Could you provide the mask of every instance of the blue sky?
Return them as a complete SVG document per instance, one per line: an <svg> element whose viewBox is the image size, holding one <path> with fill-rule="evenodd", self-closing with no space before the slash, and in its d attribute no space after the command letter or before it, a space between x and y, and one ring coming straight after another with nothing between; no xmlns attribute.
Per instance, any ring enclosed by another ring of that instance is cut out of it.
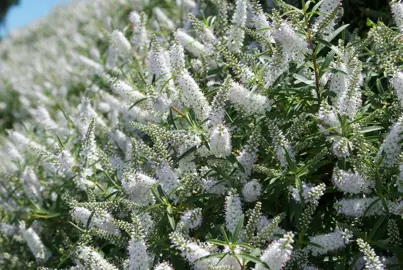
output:
<svg viewBox="0 0 403 270"><path fill-rule="evenodd" d="M8 31L16 29L24 26L48 14L56 4L65 3L69 2L69 0L20 0L20 4L11 8L8 13L6 19L6 26ZM0 30L0 35L4 35L7 31L2 27Z"/></svg>

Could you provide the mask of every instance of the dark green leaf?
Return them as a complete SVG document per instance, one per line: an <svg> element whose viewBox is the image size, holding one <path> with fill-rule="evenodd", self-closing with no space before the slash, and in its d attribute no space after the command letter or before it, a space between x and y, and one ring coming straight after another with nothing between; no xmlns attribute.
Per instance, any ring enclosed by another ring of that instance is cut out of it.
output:
<svg viewBox="0 0 403 270"><path fill-rule="evenodd" d="M232 241L233 242L237 242L239 235L243 227L244 219L244 215L241 215L238 220L237 225L233 234Z"/></svg>
<svg viewBox="0 0 403 270"><path fill-rule="evenodd" d="M361 129L360 132L360 133L364 133L363 134L375 131L381 130L384 128L380 126L369 126L371 127L366 127Z"/></svg>
<svg viewBox="0 0 403 270"><path fill-rule="evenodd" d="M252 256L248 254L243 253L239 253L238 255L237 253L237 256L243 259L247 262L249 261L253 262L257 264L262 264L264 266L268 269L270 269L270 268L267 264L263 262L258 258L254 256Z"/></svg>
<svg viewBox="0 0 403 270"><path fill-rule="evenodd" d="M363 217L367 216L367 215L372 208L382 199L378 198L372 202L364 212Z"/></svg>
<svg viewBox="0 0 403 270"><path fill-rule="evenodd" d="M298 74L293 74L293 77L298 81L305 83L307 85L313 85L315 81L304 77Z"/></svg>
<svg viewBox="0 0 403 270"><path fill-rule="evenodd" d="M388 216L382 216L380 217L379 217L377 221L374 225L371 231L371 232L368 237L368 240L370 240L374 237L378 230L385 221L386 221L387 217Z"/></svg>
<svg viewBox="0 0 403 270"><path fill-rule="evenodd" d="M188 155L196 151L197 150L197 146L194 146L192 147L186 151L176 159L174 163L177 164L178 164L179 161Z"/></svg>

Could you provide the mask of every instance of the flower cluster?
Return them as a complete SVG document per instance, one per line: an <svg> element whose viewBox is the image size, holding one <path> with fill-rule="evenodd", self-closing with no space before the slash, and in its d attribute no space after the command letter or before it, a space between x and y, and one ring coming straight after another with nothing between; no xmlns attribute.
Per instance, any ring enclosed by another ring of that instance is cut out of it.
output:
<svg viewBox="0 0 403 270"><path fill-rule="evenodd" d="M321 247L314 246L310 246L306 248L306 252L311 252L315 256L323 254L325 254L331 251L335 251L344 247L346 243L346 239L343 239L343 237L342 232L338 231L327 234L314 236L309 238L311 242L315 244L320 246Z"/></svg>
<svg viewBox="0 0 403 270"><path fill-rule="evenodd" d="M4 38L0 45L0 269L148 269L161 270L184 269L211 270L315 269L402 268L401 251L403 204L403 157L401 145L403 138L403 75L402 2L394 0L390 5L397 28L369 20L369 33L355 33L340 21L343 5L341 0L302 1L303 8L291 6L288 0L277 0L275 9L270 1L248 0L89 0L75 1L55 9L49 16Z"/></svg>
<svg viewBox="0 0 403 270"><path fill-rule="evenodd" d="M267 249L263 251L262 257L261 255L260 260L270 267L269 269L279 270L283 268L286 262L291 259L291 255L293 250L292 244L294 243L293 236L294 236L292 232L287 232L283 237L278 240L273 241ZM266 269L260 263L255 269Z"/></svg>

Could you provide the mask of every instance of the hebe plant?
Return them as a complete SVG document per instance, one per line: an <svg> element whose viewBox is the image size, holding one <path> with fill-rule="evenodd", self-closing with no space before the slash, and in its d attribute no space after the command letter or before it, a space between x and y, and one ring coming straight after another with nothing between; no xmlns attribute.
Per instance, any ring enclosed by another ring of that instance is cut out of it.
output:
<svg viewBox="0 0 403 270"><path fill-rule="evenodd" d="M403 264L402 230L403 200L403 158L401 154L403 87L402 59L403 49L403 4L393 0L390 6L397 28L370 21L371 30L365 39L339 21L344 10L339 0L305 1L299 9L278 0L276 9L267 10L256 0L217 1L165 0L92 0L71 3L54 11L49 17L15 33L0 44L1 115L0 256L0 267L7 269L203 269L400 269Z"/></svg>

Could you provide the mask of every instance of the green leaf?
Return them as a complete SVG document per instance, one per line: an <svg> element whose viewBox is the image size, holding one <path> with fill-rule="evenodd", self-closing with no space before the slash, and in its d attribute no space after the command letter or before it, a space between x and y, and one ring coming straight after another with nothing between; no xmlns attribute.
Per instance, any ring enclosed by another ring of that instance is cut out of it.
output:
<svg viewBox="0 0 403 270"><path fill-rule="evenodd" d="M369 18L367 18L366 22L366 26L371 27L376 27L376 23L375 23Z"/></svg>
<svg viewBox="0 0 403 270"><path fill-rule="evenodd" d="M168 206L167 207L167 213L170 215L174 214L173 213L172 206L170 205Z"/></svg>
<svg viewBox="0 0 403 270"><path fill-rule="evenodd" d="M155 204L150 206L139 212L139 213L146 212L147 212L153 209L157 208L161 206L165 206L165 204L161 203L157 204Z"/></svg>
<svg viewBox="0 0 403 270"><path fill-rule="evenodd" d="M382 199L378 198L372 202L365 211L363 215L363 217L367 216L367 215L372 208Z"/></svg>
<svg viewBox="0 0 403 270"><path fill-rule="evenodd" d="M169 112L169 117L168 119L170 123L170 125L172 125L176 131L177 129L173 115L172 110L173 110L171 106Z"/></svg>
<svg viewBox="0 0 403 270"><path fill-rule="evenodd" d="M324 70L328 68L331 62L333 61L335 53L334 51L330 51L327 55L324 62L321 65L319 74L320 74L321 77L324 73Z"/></svg>
<svg viewBox="0 0 403 270"><path fill-rule="evenodd" d="M368 240L371 240L377 232L378 230L385 221L386 221L387 217L388 216L381 216L374 225L371 231L371 232L368 237Z"/></svg>
<svg viewBox="0 0 403 270"><path fill-rule="evenodd" d="M376 175L375 178L375 187L378 195L379 194L383 194L384 187L380 176L378 175Z"/></svg>
<svg viewBox="0 0 403 270"><path fill-rule="evenodd" d="M167 197L160 184L159 186L158 184L157 189L157 190L161 198L166 198Z"/></svg>
<svg viewBox="0 0 403 270"><path fill-rule="evenodd" d="M61 216L61 213L46 213L42 214L38 213L37 215L36 212L33 216L36 218L40 218L47 219L55 218Z"/></svg>
<svg viewBox="0 0 403 270"><path fill-rule="evenodd" d="M315 81L307 78L298 74L293 74L293 77L298 81L305 83L307 85L313 85Z"/></svg>
<svg viewBox="0 0 403 270"><path fill-rule="evenodd" d="M135 106L140 103L147 100L147 98L143 98L138 100L130 106L128 110L129 111Z"/></svg>
<svg viewBox="0 0 403 270"><path fill-rule="evenodd" d="M261 249L259 248L255 248L252 252L251 251L249 255L256 257L261 255Z"/></svg>
<svg viewBox="0 0 403 270"><path fill-rule="evenodd" d="M190 126L192 126L193 129L195 129L196 125L192 118L190 117L190 113L188 112L184 114L185 118L186 119Z"/></svg>
<svg viewBox="0 0 403 270"><path fill-rule="evenodd" d="M312 13L310 17L309 17L310 19L312 15L315 14L316 10L323 4L324 0L322 0L320 1L314 5L315 6L311 9L310 13Z"/></svg>
<svg viewBox="0 0 403 270"><path fill-rule="evenodd" d="M203 145L210 151L210 147L209 142L204 134L201 134L202 140Z"/></svg>
<svg viewBox="0 0 403 270"><path fill-rule="evenodd" d="M72 222L70 221L68 221L70 224L80 231L80 232L85 233L85 231Z"/></svg>
<svg viewBox="0 0 403 270"><path fill-rule="evenodd" d="M283 1L275 0L274 1L274 2L277 6L282 7L285 9L291 10L300 14L303 14L303 11L298 8L288 4Z"/></svg>
<svg viewBox="0 0 403 270"><path fill-rule="evenodd" d="M333 74L342 74L347 75L349 74L344 71L340 69L334 68L327 68L323 70L325 72L329 72Z"/></svg>
<svg viewBox="0 0 403 270"><path fill-rule="evenodd" d="M389 252L393 252L398 258L400 263L403 263L403 248L388 244L383 243L385 242L377 241L370 241L370 244L373 245L377 246Z"/></svg>
<svg viewBox="0 0 403 270"><path fill-rule="evenodd" d="M238 237L242 229L244 221L244 215L241 215L239 218L237 225L233 234L232 241L232 242L236 242L238 239Z"/></svg>
<svg viewBox="0 0 403 270"><path fill-rule="evenodd" d="M188 155L196 151L197 150L197 146L194 146L192 147L186 151L181 155L174 161L174 164L178 164L179 161Z"/></svg>
<svg viewBox="0 0 403 270"><path fill-rule="evenodd" d="M227 246L228 244L224 241L219 240L215 239L208 239L207 242L218 246Z"/></svg>
<svg viewBox="0 0 403 270"><path fill-rule="evenodd" d="M232 154L228 156L227 159L229 161L233 164L236 164L239 169L242 173L245 173L245 170L243 166L233 154Z"/></svg>
<svg viewBox="0 0 403 270"><path fill-rule="evenodd" d="M302 0L303 4L303 10L305 11L309 9L310 5L312 2L310 0L305 3L305 0Z"/></svg>
<svg viewBox="0 0 403 270"><path fill-rule="evenodd" d="M56 136L60 145L62 149L64 149L64 145L59 136L56 134Z"/></svg>
<svg viewBox="0 0 403 270"><path fill-rule="evenodd" d="M220 228L225 240L227 243L227 245L230 245L230 242L232 241L230 241L225 229L224 226L221 226Z"/></svg>
<svg viewBox="0 0 403 270"><path fill-rule="evenodd" d="M226 256L229 254L227 253L216 253L212 254L209 255L205 256L204 256L194 261L195 262L197 262L203 260L217 258L223 258L221 257Z"/></svg>
<svg viewBox="0 0 403 270"><path fill-rule="evenodd" d="M114 191L106 196L104 200L105 201L106 201L113 196L119 192L117 189L116 191Z"/></svg>
<svg viewBox="0 0 403 270"><path fill-rule="evenodd" d="M94 211L92 212L91 213L87 221L86 226L86 230L88 230L91 223L93 217L95 213Z"/></svg>
<svg viewBox="0 0 403 270"><path fill-rule="evenodd" d="M233 243L234 246L238 246L243 247L248 249L252 249L254 248L250 245L242 242L237 242Z"/></svg>
<svg viewBox="0 0 403 270"><path fill-rule="evenodd" d="M283 153L285 156L289 167L293 173L297 173L298 168L296 162L292 159L287 150L283 147L282 149Z"/></svg>
<svg viewBox="0 0 403 270"><path fill-rule="evenodd" d="M154 197L159 201L161 202L159 203L165 204L165 201L159 196L160 195L156 193L154 189L155 188L150 188L151 191Z"/></svg>
<svg viewBox="0 0 403 270"><path fill-rule="evenodd" d="M337 54L342 57L343 57L343 55L341 51L340 51L338 47L325 40L318 38L315 40L319 41L320 44L324 44L325 45L335 52ZM320 52L322 47L318 50L318 54Z"/></svg>
<svg viewBox="0 0 403 270"><path fill-rule="evenodd" d="M147 85L147 82L142 73L139 69L136 69L136 70L144 84Z"/></svg>
<svg viewBox="0 0 403 270"><path fill-rule="evenodd" d="M390 214L389 209L389 208L385 199L386 198L382 198L381 200L383 207L385 211L388 215Z"/></svg>
<svg viewBox="0 0 403 270"><path fill-rule="evenodd" d="M367 133L375 131L381 130L384 128L380 126L369 126L371 127L366 127L361 129L359 132L364 134Z"/></svg>
<svg viewBox="0 0 403 270"><path fill-rule="evenodd" d="M315 246L313 247L324 248L320 245L309 241L302 240L299 242L302 244L304 244L308 246Z"/></svg>
<svg viewBox="0 0 403 270"><path fill-rule="evenodd" d="M376 80L376 84L377 90L381 93L379 94L383 94L385 91L383 87L380 79L378 77Z"/></svg>
<svg viewBox="0 0 403 270"><path fill-rule="evenodd" d="M228 252L224 254L225 255L221 257L219 261L218 261L216 265L219 265L223 259L224 259L231 254L229 253L231 252Z"/></svg>
<svg viewBox="0 0 403 270"><path fill-rule="evenodd" d="M303 191L302 190L302 183L301 179L297 176L295 178L295 185L298 190L299 195L302 202L304 202L304 197L302 195Z"/></svg>
<svg viewBox="0 0 403 270"><path fill-rule="evenodd" d="M255 263L257 264L261 264L268 269L270 269L270 268L267 264L263 262L258 258L254 256L252 256L248 254L242 253L238 253L240 254L235 254L239 257L245 260L245 262L246 262L250 261Z"/></svg>
<svg viewBox="0 0 403 270"><path fill-rule="evenodd" d="M167 208L167 215L170 225L173 231L174 230L176 229L176 224L175 220L172 215L172 207L169 205Z"/></svg>
<svg viewBox="0 0 403 270"><path fill-rule="evenodd" d="M168 82L174 78L172 77L167 80L165 82L162 88L161 87L161 92L163 92L163 91L168 83L170 83Z"/></svg>
<svg viewBox="0 0 403 270"><path fill-rule="evenodd" d="M334 31L332 33L327 39L328 42L332 41L335 37L345 29L350 26L348 25L350 24L346 24L346 25L341 26Z"/></svg>
<svg viewBox="0 0 403 270"><path fill-rule="evenodd" d="M109 175L106 171L102 171L103 173L107 178L113 185L115 188L120 189L122 188L109 176Z"/></svg>
<svg viewBox="0 0 403 270"><path fill-rule="evenodd" d="M380 167L386 155L385 151L382 151L382 153L380 157L375 164L375 167L378 168Z"/></svg>
<svg viewBox="0 0 403 270"><path fill-rule="evenodd" d="M388 198L401 198L403 197L403 193L401 192L392 192L387 194L383 197Z"/></svg>

